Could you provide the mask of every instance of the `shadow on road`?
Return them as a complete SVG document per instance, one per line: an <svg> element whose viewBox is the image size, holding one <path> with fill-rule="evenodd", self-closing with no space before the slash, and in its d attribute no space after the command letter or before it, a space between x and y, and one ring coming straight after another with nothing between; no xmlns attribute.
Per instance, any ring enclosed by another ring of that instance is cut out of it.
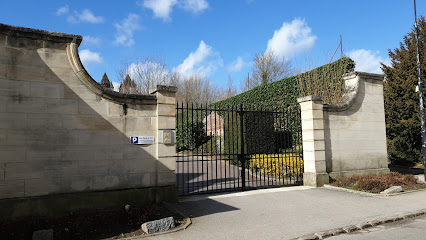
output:
<svg viewBox="0 0 426 240"><path fill-rule="evenodd" d="M177 203L176 202L175 207L187 216L191 218L194 218L213 214L226 212L240 210L240 209L217 201L212 199L201 199L203 200L194 201L190 201Z"/></svg>

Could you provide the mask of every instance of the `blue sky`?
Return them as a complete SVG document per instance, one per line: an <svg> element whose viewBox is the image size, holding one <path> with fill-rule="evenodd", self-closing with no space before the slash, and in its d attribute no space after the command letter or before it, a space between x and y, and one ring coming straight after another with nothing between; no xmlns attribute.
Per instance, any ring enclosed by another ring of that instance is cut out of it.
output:
<svg viewBox="0 0 426 240"><path fill-rule="evenodd" d="M388 49L397 48L404 35L411 30L414 22L413 1L407 0L368 1L364 0L351 1L333 0L321 1L315 0L295 1L273 0L168 0L102 1L21 1L17 0L4 2L0 10L0 23L60 32L82 35L84 38L79 50L82 61L88 71L95 80L100 80L105 71L114 83L118 78L117 71L123 60L128 59L133 62L148 55L161 57L167 64L170 71L179 71L183 74L199 73L209 78L219 86L225 85L230 75L237 86L251 70L251 63L256 53L261 53L269 48L293 61L293 67L304 71L309 61L318 64L329 61L338 45L342 34L344 53L357 61L357 71L381 73L378 62L388 63ZM418 15L426 15L426 1L419 0L417 4ZM341 57L338 51L336 58Z"/></svg>

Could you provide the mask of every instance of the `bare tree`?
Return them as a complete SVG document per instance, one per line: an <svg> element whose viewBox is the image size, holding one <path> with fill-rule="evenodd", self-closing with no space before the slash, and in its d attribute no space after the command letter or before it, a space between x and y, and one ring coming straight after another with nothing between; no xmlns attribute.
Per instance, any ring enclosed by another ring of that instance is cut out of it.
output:
<svg viewBox="0 0 426 240"><path fill-rule="evenodd" d="M245 92L257 86L258 86L253 83L253 79L251 78L250 77L250 73L248 73L246 78L244 78L244 81L243 79L241 87L242 92Z"/></svg>
<svg viewBox="0 0 426 240"><path fill-rule="evenodd" d="M287 77L292 76L293 72L291 65L291 61L286 60L284 56L281 57L275 54L271 49L261 54L256 54L253 61L252 72L252 80L254 86L258 86L262 84L265 84L280 80Z"/></svg>
<svg viewBox="0 0 426 240"><path fill-rule="evenodd" d="M231 97L235 96L237 93L237 91L233 83L233 79L228 74L228 79L226 87L221 89L217 89L219 90L218 95L218 100L224 100Z"/></svg>
<svg viewBox="0 0 426 240"><path fill-rule="evenodd" d="M192 104L192 103L203 104L203 105L208 104L215 102L219 99L219 89L209 79L205 78L198 74L194 74L189 76L183 77L178 74L179 73L174 73L172 76L173 81L178 88L177 97L178 102L182 102Z"/></svg>
<svg viewBox="0 0 426 240"><path fill-rule="evenodd" d="M170 80L170 74L165 63L162 58L158 57L150 56L145 56L142 60L138 60L136 63L131 65L129 69L131 77L133 75L136 83L141 90L142 94L150 94L151 90L152 92L157 85L167 85Z"/></svg>
<svg viewBox="0 0 426 240"><path fill-rule="evenodd" d="M136 84L137 89L140 94L148 94L159 84L168 85L171 80L171 76L166 64L160 57L148 56L143 56L142 60L138 60L134 63L130 63L128 59L122 62L121 67L117 71L121 83L123 83L128 75Z"/></svg>
<svg viewBox="0 0 426 240"><path fill-rule="evenodd" d="M120 67L116 70L118 81L118 82L123 83L126 78L128 75L128 71L130 64L130 63L129 59L126 58L125 60L121 61L121 63Z"/></svg>
<svg viewBox="0 0 426 240"><path fill-rule="evenodd" d="M236 94L231 78L228 79L228 84L227 88L219 88L209 79L204 77L199 74L194 74L187 76L183 76L178 72L171 73L162 59L157 57L148 56L131 64L128 60L123 61L120 68L117 72L121 83L119 92L128 93L149 94L158 84L178 86L177 98L178 102L203 104L204 105L213 103L221 99L230 97Z"/></svg>

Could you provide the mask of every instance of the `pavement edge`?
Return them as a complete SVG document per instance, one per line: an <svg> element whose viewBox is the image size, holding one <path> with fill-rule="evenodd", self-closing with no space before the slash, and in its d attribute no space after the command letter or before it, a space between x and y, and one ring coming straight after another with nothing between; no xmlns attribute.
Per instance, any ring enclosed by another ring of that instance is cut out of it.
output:
<svg viewBox="0 0 426 240"><path fill-rule="evenodd" d="M370 221L354 225L351 225L339 228L331 229L332 230L321 231L313 233L292 239L293 240L315 240L324 239L330 237L354 232L366 229L371 227L399 221L425 215L426 213L426 208L420 210L399 215L394 216L375 219Z"/></svg>

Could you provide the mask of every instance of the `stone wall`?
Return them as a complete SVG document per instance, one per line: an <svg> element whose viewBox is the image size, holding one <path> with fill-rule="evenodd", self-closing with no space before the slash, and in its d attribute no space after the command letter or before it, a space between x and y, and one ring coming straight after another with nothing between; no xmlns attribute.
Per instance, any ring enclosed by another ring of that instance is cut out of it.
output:
<svg viewBox="0 0 426 240"><path fill-rule="evenodd" d="M162 187L172 192L163 196L176 196L175 181L174 144L162 144L162 129L175 130L175 96L176 88L161 86L151 95L139 95L121 94L104 88L92 79L81 64L78 54L78 47L82 40L80 36L16 27L0 24L0 199L21 198L56 194L113 190L150 188L161 191ZM130 145L130 136L154 136L156 143L148 145Z"/></svg>
<svg viewBox="0 0 426 240"><path fill-rule="evenodd" d="M345 92L339 105L323 105L321 97L310 96L298 99L302 112L302 128L304 163L304 185L320 186L329 182L329 178L338 178L359 175L380 174L389 172L387 156L385 119L383 91L383 75L358 72L344 75L345 85Z"/></svg>

